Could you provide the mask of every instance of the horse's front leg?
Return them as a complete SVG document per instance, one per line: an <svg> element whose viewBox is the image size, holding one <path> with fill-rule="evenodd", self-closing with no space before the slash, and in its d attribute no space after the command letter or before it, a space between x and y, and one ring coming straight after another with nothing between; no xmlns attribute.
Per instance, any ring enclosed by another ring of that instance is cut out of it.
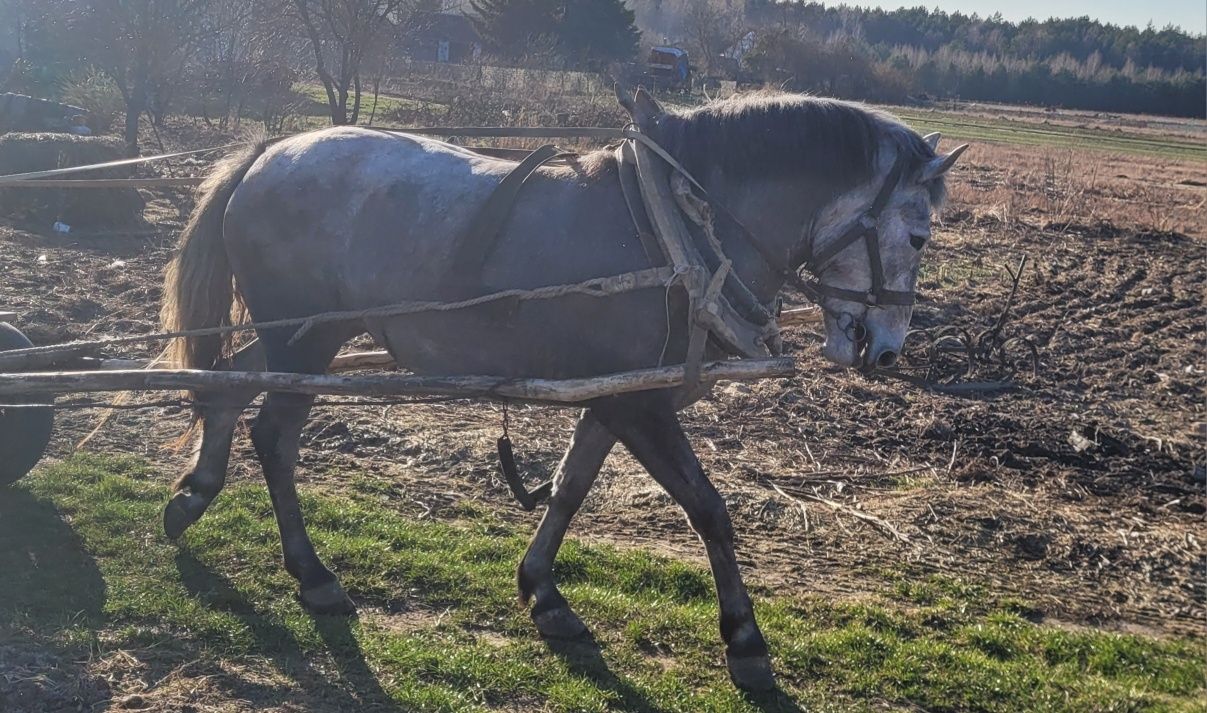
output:
<svg viewBox="0 0 1207 713"><path fill-rule="evenodd" d="M752 604L738 568L733 546L734 533L723 499L707 478L680 425L670 398L663 394L645 394L604 400L592 410L601 423L612 432L683 509L692 527L705 545L717 588L720 612L720 630L726 645L726 661L731 676L738 687L755 690L768 690L775 686L765 640L755 620Z"/></svg>
<svg viewBox="0 0 1207 713"><path fill-rule="evenodd" d="M577 425L570 444L558 467L554 479L554 489L547 509L523 559L518 568L518 583L521 602L526 604L535 598L531 613L532 617L541 635L558 638L572 638L585 632L586 628L558 590L552 572L553 564L570 522L593 484L608 454L617 439L588 412L584 411Z"/></svg>
<svg viewBox="0 0 1207 713"><path fill-rule="evenodd" d="M320 560L307 533L298 498L295 482L295 468L298 457L300 436L314 399L311 395L281 393L269 393L252 429L252 440L263 469L279 530L286 570L299 582L301 602L311 612L317 614L345 614L354 612L355 607L336 577Z"/></svg>

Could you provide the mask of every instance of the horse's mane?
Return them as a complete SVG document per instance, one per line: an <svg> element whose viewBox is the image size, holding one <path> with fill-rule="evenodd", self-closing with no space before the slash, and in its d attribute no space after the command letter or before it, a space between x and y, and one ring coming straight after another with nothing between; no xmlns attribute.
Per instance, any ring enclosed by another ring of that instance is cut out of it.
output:
<svg viewBox="0 0 1207 713"><path fill-rule="evenodd" d="M713 102L695 109L669 113L657 126L657 139L693 173L703 180L710 170L718 168L733 178L796 176L811 178L837 195L874 177L881 141L886 138L906 160L906 176L936 156L934 151L917 133L889 115L859 103L791 94L756 93Z"/></svg>

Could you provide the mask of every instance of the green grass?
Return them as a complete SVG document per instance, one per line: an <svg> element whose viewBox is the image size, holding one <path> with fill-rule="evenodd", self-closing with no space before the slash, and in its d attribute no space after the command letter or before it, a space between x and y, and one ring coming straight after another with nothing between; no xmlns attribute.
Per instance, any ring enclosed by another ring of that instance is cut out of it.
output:
<svg viewBox="0 0 1207 713"><path fill-rule="evenodd" d="M920 133L938 131L952 139L978 140L1031 146L1094 150L1154 156L1158 157L1207 161L1207 142L1187 137L1158 135L1084 127L1043 124L1031 121L974 116L957 112L927 111L906 107L885 107Z"/></svg>
<svg viewBox="0 0 1207 713"><path fill-rule="evenodd" d="M592 628L599 646L546 646L515 602L513 569L526 535L470 507L456 523L408 520L391 512L372 488L353 488L348 496L307 496L304 505L317 546L367 613L358 620L310 617L295 603L293 582L282 570L270 506L262 486L232 486L177 547L159 534L159 513L167 493L160 474L130 458L83 456L42 468L15 488L0 492L0 638L28 636L75 662L111 649L148 650L171 661L235 662L255 657L302 686L323 686L332 710L390 701L401 710L587 710L747 711L758 710L858 710L918 706L931 710L1202 711L1205 644L1035 625L1023 618L1024 604L996 601L978 586L945 578L889 576L882 593L854 602L790 592L756 592L757 607L785 692L765 699L750 699L733 690L723 669L710 576L700 568L646 554L568 542L557 564L564 593Z"/></svg>
<svg viewBox="0 0 1207 713"><path fill-rule="evenodd" d="M369 117L374 116L376 122L382 122L394 112L400 110L412 110L424 108L428 103L417 100L384 95L374 97L370 86L363 93L360 113L361 121L367 124ZM312 103L302 112L307 115L327 119L329 115L326 92L321 84L299 83L292 88ZM349 96L349 110L350 112L353 100Z"/></svg>

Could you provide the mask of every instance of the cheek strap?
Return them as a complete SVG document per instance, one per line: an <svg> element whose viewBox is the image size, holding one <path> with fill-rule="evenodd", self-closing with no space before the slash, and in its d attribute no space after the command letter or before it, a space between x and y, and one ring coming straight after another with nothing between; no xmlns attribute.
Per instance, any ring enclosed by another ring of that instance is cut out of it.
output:
<svg viewBox="0 0 1207 713"><path fill-rule="evenodd" d="M915 292L886 289L878 228L879 218L901 178L904 170L903 162L899 159L893 166L868 210L840 237L818 253L812 255L812 239L807 242L809 252L802 266L816 277L806 281L795 272L789 277L790 281L813 301L823 306L821 300L826 297L853 302L870 307L895 306L910 306L916 303ZM817 279L837 256L862 238L865 245L871 277L871 288L866 291L849 290L826 284Z"/></svg>

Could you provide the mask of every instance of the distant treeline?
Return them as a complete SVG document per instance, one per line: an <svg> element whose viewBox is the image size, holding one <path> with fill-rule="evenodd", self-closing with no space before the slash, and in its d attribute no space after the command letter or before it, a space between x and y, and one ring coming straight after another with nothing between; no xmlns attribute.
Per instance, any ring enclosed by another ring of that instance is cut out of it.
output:
<svg viewBox="0 0 1207 713"><path fill-rule="evenodd" d="M1172 27L1161 29L1111 26L1085 17L1011 23L996 15L986 18L918 7L892 11L773 0L749 0L745 7L745 23L756 30L754 43L741 59L745 69L764 80L785 82L798 88L880 101L900 101L921 95L1111 111L1205 117L1207 95L1207 40Z"/></svg>

